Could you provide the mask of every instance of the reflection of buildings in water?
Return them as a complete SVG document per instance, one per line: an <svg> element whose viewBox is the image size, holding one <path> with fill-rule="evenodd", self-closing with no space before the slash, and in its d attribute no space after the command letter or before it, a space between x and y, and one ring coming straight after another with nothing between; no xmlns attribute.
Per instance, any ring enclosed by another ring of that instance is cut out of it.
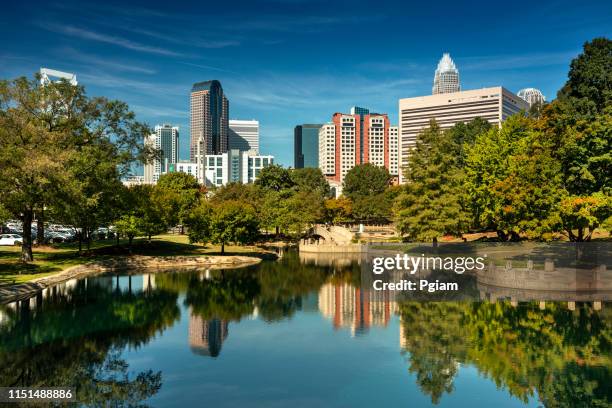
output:
<svg viewBox="0 0 612 408"><path fill-rule="evenodd" d="M335 329L342 327L350 327L352 335L365 334L372 325L381 326L387 326L392 314L397 312L397 303L390 299L389 293L382 291L370 291L344 283L327 283L320 288L319 295L319 309L323 316L332 320Z"/></svg>
<svg viewBox="0 0 612 408"><path fill-rule="evenodd" d="M299 258L302 263L308 264L312 264L316 266L333 266L343 268L350 266L354 262L361 264L362 255L359 253L334 253L312 252L305 252L299 251Z"/></svg>
<svg viewBox="0 0 612 408"><path fill-rule="evenodd" d="M217 357L220 353L223 343L227 337L228 333L228 321L215 318L206 321L199 316L193 314L190 309L189 334L189 342L191 350L196 354L213 357Z"/></svg>

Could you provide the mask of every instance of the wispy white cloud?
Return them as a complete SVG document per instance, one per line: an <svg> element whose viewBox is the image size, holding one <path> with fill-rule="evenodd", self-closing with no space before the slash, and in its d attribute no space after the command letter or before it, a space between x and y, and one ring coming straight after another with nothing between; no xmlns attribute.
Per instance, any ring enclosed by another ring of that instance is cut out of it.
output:
<svg viewBox="0 0 612 408"><path fill-rule="evenodd" d="M184 119L189 117L189 113L187 109L183 110L178 109L165 106L156 106L135 104L131 104L130 107L134 112L138 114L157 118L157 120L161 120L172 119L172 123L176 125L176 118L182 118Z"/></svg>
<svg viewBox="0 0 612 408"><path fill-rule="evenodd" d="M341 15L325 16L294 14L288 15L282 15L268 16L264 15L246 20L231 27L235 31L259 31L282 32L296 32L307 33L320 31L329 28L341 25L352 24L358 24L379 21L385 19L383 15L372 14L368 15L354 15L348 14Z"/></svg>
<svg viewBox="0 0 612 408"><path fill-rule="evenodd" d="M59 48L57 53L70 60L84 64L89 67L104 69L123 72L130 72L146 74L155 74L157 71L151 68L121 61L119 61L107 58L102 58L82 52L70 47Z"/></svg>
<svg viewBox="0 0 612 408"><path fill-rule="evenodd" d="M280 110L301 109L319 106L321 111L328 113L337 110L346 110L351 104L366 103L373 108L387 106L389 100L393 100L397 96L405 96L413 86L421 83L421 79L409 78L393 78L385 80L373 79L357 75L338 75L322 74L316 75L266 74L258 77L248 78L241 78L224 85L229 96L235 103L256 104L266 108Z"/></svg>
<svg viewBox="0 0 612 408"><path fill-rule="evenodd" d="M171 43L187 45L194 47L209 49L217 49L235 46L239 46L241 42L235 39L211 39L203 38L199 35L191 32L177 31L172 34L168 33L162 33L158 31L152 31L140 28L133 28L126 27L125 30L167 42Z"/></svg>
<svg viewBox="0 0 612 408"><path fill-rule="evenodd" d="M193 63L182 61L178 61L178 63L184 65L208 70L212 70L216 71L229 73L233 74L237 74L236 72L228 70L224 68L209 65Z"/></svg>
<svg viewBox="0 0 612 408"><path fill-rule="evenodd" d="M487 56L459 57L455 59L460 70L509 70L521 68L525 68L540 67L556 65L566 65L578 54L580 50L572 50L574 51L539 53L535 53L520 55L491 55Z"/></svg>
<svg viewBox="0 0 612 408"><path fill-rule="evenodd" d="M87 72L79 75L79 81L86 85L90 84L100 87L118 89L122 91L135 91L139 93L149 95L161 97L187 95L188 91L190 87L186 84L182 85L176 84L166 84L157 82L137 80L113 75L106 73Z"/></svg>
<svg viewBox="0 0 612 408"><path fill-rule="evenodd" d="M105 34L69 25L50 24L41 24L42 27L50 31L57 32L66 35L82 39L100 42L110 44L130 50L153 54L168 56L180 56L181 54L171 50L164 48L146 45L124 38Z"/></svg>

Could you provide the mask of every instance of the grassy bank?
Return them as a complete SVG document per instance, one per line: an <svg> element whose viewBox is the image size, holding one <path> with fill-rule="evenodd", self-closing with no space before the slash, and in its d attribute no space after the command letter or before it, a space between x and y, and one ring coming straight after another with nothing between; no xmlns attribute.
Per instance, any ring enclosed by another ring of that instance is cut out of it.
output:
<svg viewBox="0 0 612 408"><path fill-rule="evenodd" d="M58 244L52 246L36 247L33 250L35 262L28 264L22 264L19 259L21 248L17 247L0 246L0 285L26 282L36 278L48 276L73 266L103 259L114 256L129 255L127 240L121 240L118 247L115 240L94 241L88 251L84 246L80 256L78 250L78 243ZM134 240L131 253L135 255L174 256L188 256L221 255L220 245L208 245L190 244L186 235L172 235L168 234L153 237L150 243L144 238ZM225 245L225 255L245 255L264 256L267 252L259 247L249 246L239 246Z"/></svg>

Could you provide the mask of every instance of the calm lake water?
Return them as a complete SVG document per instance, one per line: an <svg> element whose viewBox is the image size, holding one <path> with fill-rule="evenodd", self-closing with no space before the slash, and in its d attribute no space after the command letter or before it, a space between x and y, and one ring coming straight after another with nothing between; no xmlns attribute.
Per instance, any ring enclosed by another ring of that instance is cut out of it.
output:
<svg viewBox="0 0 612 408"><path fill-rule="evenodd" d="M164 407L208 406L217 407L424 407L435 405L442 407L608 407L612 398L612 303L594 307L593 303L540 302L481 301L478 285L467 276L461 294L451 301L394 300L360 288L361 266L355 261L301 257L295 252L287 252L279 262L266 261L255 267L222 271L177 271L154 274L109 275L67 282L29 299L0 306L0 386L77 386L77 398L85 404L142 404Z"/></svg>

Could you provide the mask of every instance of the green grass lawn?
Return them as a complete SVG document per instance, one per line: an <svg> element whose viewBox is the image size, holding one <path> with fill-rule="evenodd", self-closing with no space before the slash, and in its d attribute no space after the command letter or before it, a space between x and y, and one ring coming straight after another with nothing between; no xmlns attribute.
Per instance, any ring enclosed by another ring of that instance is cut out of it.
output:
<svg viewBox="0 0 612 408"><path fill-rule="evenodd" d="M21 247L0 246L0 285L26 282L36 278L48 276L73 266L107 258L118 255L128 255L127 240L120 240L118 248L115 240L93 241L88 251L84 244L81 256L78 252L78 243L56 244L52 246L37 247L33 248L34 262L25 264L19 261ZM180 235L166 234L153 237L150 243L144 238L135 239L133 243L132 254L137 255L162 256L194 256L221 255L221 249L219 245L210 245L190 244L186 235ZM225 255L262 255L267 252L260 248L252 246L241 246L225 245Z"/></svg>

